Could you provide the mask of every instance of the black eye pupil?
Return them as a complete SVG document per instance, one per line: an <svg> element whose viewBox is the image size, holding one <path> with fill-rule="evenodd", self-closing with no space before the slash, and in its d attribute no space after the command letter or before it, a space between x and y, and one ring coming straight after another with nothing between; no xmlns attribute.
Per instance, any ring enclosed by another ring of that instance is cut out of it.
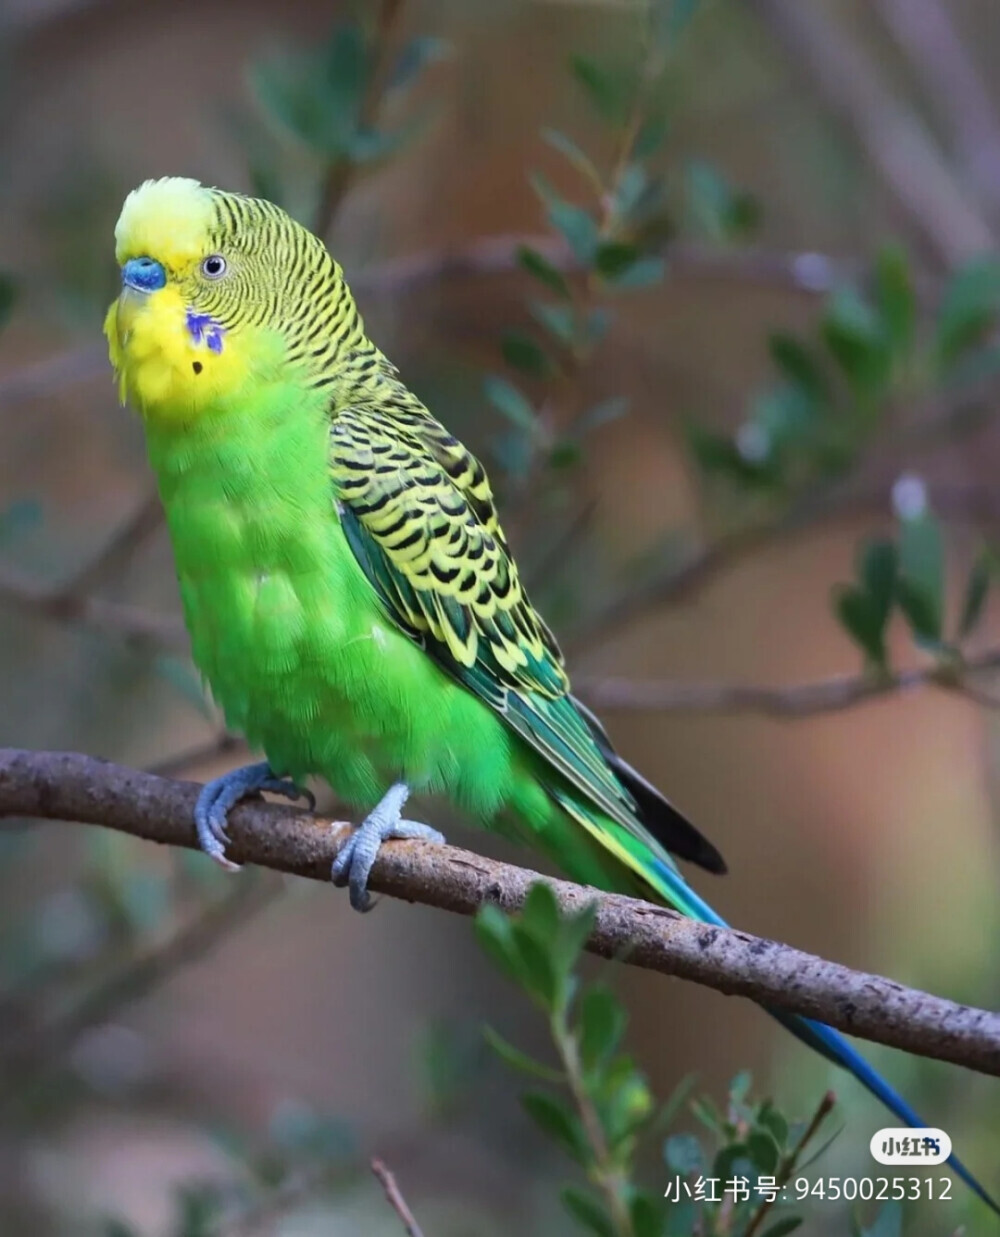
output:
<svg viewBox="0 0 1000 1237"><path fill-rule="evenodd" d="M211 257L206 260L204 268L207 274L212 275L218 275L223 271L224 267L223 259L219 257Z"/></svg>

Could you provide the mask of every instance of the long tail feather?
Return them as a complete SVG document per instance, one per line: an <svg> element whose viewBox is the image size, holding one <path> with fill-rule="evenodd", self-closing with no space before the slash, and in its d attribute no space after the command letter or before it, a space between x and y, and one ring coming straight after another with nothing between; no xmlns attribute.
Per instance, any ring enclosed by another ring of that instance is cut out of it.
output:
<svg viewBox="0 0 1000 1237"><path fill-rule="evenodd" d="M898 1119L910 1128L923 1128L928 1125L915 1111L842 1035L824 1024L804 1017L767 1009L770 1014L802 1042L835 1064L848 1071ZM689 887L678 872L666 863L656 861L655 880L672 906L690 917L725 928L730 926ZM957 1176L996 1214L1000 1217L1000 1206L957 1157L953 1154L947 1162Z"/></svg>

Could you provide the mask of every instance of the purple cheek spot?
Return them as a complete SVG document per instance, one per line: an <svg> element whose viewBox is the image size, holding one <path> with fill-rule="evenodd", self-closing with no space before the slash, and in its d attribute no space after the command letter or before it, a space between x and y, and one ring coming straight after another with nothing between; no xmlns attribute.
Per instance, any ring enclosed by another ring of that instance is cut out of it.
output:
<svg viewBox="0 0 1000 1237"><path fill-rule="evenodd" d="M215 354L221 354L223 350L223 340L226 330L209 315L197 313L189 309L186 314L186 326L193 342L199 345L203 343Z"/></svg>

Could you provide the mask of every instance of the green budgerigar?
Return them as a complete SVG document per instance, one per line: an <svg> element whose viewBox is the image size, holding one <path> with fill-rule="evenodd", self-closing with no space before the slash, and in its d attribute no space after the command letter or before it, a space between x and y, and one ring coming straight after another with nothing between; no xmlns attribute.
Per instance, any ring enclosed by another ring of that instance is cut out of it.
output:
<svg viewBox="0 0 1000 1237"><path fill-rule="evenodd" d="M349 884L353 906L368 907L367 877L381 841L400 836L442 840L435 830L402 816L410 792L443 793L475 820L535 845L577 881L653 899L709 924L723 922L683 879L671 855L721 873L722 857L652 786L618 756L597 719L573 698L556 640L528 600L504 537L484 467L424 407L369 338L340 268L320 240L273 204L177 177L143 183L125 202L115 233L123 289L105 324L122 395L140 412L167 519L194 658L231 726L267 759L207 784L195 810L198 835L205 852L225 864L226 814L240 797L264 789L295 796L309 775L323 778L344 802L368 814L334 862L334 880ZM911 1127L925 1123L836 1031L804 1018L778 1015L797 1037L849 1071ZM952 1167L995 1209L978 1182L953 1158Z"/></svg>

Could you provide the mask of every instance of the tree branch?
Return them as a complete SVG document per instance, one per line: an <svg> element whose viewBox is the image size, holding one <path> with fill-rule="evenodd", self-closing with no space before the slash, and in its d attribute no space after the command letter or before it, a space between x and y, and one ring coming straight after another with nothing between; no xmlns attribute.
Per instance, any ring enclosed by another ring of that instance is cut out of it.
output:
<svg viewBox="0 0 1000 1237"><path fill-rule="evenodd" d="M663 908L618 895L603 894L563 881L551 884L562 906L576 909L595 901L598 915L588 947L595 954L681 978L819 1020L852 1034L1000 1077L1000 1015L959 1005L743 932L696 923ZM0 749L0 816L20 816L98 824L161 843L196 848L193 814L198 788L75 754ZM469 915L488 900L510 910L519 906L538 874L454 848L395 841L382 848L372 872L371 887L377 892ZM267 803L247 802L234 809L231 819L232 858L324 882L349 826Z"/></svg>
<svg viewBox="0 0 1000 1237"><path fill-rule="evenodd" d="M381 1184L388 1202L399 1218L408 1237L423 1237L422 1232L405 1199L392 1172L382 1160L376 1157L372 1159L370 1165L372 1173Z"/></svg>
<svg viewBox="0 0 1000 1237"><path fill-rule="evenodd" d="M876 10L925 83L929 100L945 119L951 132L952 143L967 177L993 213L1000 209L1000 123L993 100L971 52L958 32L948 5L939 0L879 0Z"/></svg>
<svg viewBox="0 0 1000 1237"><path fill-rule="evenodd" d="M923 667L850 676L838 676L812 683L773 687L744 684L637 681L620 678L575 678L574 689L594 707L632 711L715 713L754 713L786 718L797 718L838 711L881 696L922 687L935 687L967 695L985 707L1000 708L1000 700L985 694L966 680L969 675L1000 668L1000 649L992 648L957 665L939 662Z"/></svg>
<svg viewBox="0 0 1000 1237"><path fill-rule="evenodd" d="M798 0L750 0L750 8L767 24L785 46L797 71L808 77L808 86L851 128L873 166L937 256L948 267L993 248L994 239L990 225L957 181L943 156L914 115L885 84L878 65L861 44L849 37L827 14L823 7Z"/></svg>

